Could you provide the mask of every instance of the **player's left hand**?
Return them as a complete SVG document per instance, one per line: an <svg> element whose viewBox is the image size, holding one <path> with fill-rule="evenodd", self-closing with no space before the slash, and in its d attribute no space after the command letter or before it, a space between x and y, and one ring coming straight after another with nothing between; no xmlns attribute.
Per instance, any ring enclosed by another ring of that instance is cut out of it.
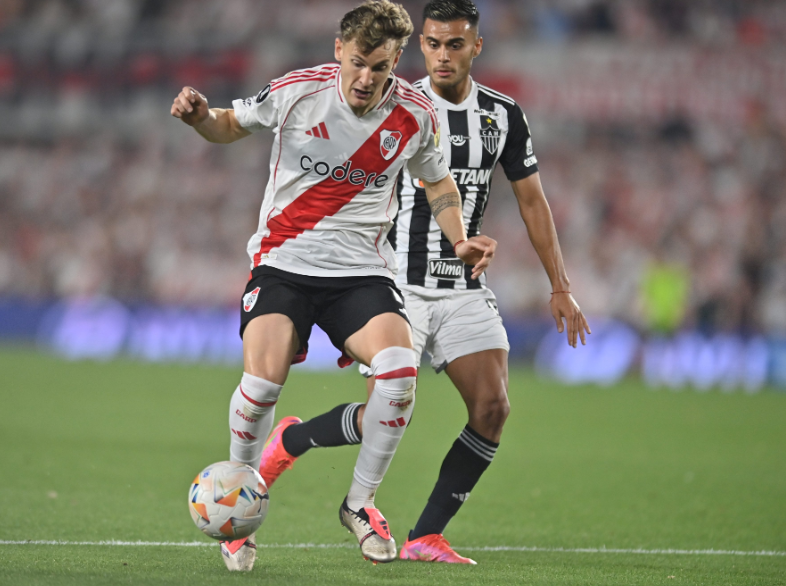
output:
<svg viewBox="0 0 786 586"><path fill-rule="evenodd" d="M564 318L567 325L567 336L569 345L575 348L577 347L578 338L580 337L582 345L586 345L586 339L585 334L591 334L591 330L578 304L569 292L556 292L552 294L550 302L550 308L557 325L558 332L561 333L565 330Z"/></svg>
<svg viewBox="0 0 786 586"><path fill-rule="evenodd" d="M456 254L465 264L473 266L471 278L474 280L480 277L489 265L496 251L497 243L494 239L482 235L478 235L462 242L457 245L455 249Z"/></svg>

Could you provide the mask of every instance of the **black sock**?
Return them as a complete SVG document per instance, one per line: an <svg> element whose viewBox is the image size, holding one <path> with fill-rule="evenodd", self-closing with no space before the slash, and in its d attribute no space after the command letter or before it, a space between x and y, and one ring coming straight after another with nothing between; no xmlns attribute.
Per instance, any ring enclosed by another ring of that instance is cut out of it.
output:
<svg viewBox="0 0 786 586"><path fill-rule="evenodd" d="M486 439L472 429L467 425L456 440L443 461L437 482L429 498L428 502L415 527L410 533L409 538L414 539L431 534L441 534L449 522L468 498L472 490L493 459L499 444Z"/></svg>
<svg viewBox="0 0 786 586"><path fill-rule="evenodd" d="M285 429L282 435L283 448L291 455L297 458L313 447L330 447L357 444L361 443L362 439L357 421L357 411L364 404L358 403L340 405L328 412L300 424L292 425Z"/></svg>

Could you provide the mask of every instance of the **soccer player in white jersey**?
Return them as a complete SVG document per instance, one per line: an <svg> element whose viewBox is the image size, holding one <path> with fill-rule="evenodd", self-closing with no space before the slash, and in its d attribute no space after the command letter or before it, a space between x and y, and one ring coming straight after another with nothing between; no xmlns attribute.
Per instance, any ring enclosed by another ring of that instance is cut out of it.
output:
<svg viewBox="0 0 786 586"><path fill-rule="evenodd" d="M431 219L424 180L413 170L403 172L397 191L401 204L394 231L388 236L398 255L400 270L396 280L403 293L412 324L416 354L427 351L437 372L445 370L467 405L469 420L443 461L436 484L426 506L401 551L401 559L438 562L474 564L474 560L458 555L443 536L444 528L466 500L495 455L509 410L507 361L509 346L493 293L485 286L485 276L474 280L452 249L450 236ZM494 168L499 161L510 181L531 241L552 283L550 307L559 332L567 331L568 343L575 348L591 330L572 296L550 210L542 189L528 124L520 107L512 99L473 81L469 74L473 59L480 54L483 43L478 31L479 13L470 0L433 0L425 6L421 40L428 76L414 84L434 103L441 126L446 157L461 192L464 218L470 237L479 233ZM286 418L278 425L263 454L261 471L269 485L311 446L333 446L359 443L366 433L365 405L357 403L337 406L334 410L301 424L297 418Z"/></svg>
<svg viewBox="0 0 786 586"><path fill-rule="evenodd" d="M460 210L460 197L439 144L439 125L431 103L392 72L413 29L404 8L386 1L367 2L343 16L334 54L339 63L296 71L272 82L251 99L233 101L233 109L209 109L206 97L188 86L176 98L170 112L212 143L234 142L263 127L275 132L269 179L261 208L258 232L248 241L253 270L240 306L245 372L230 402L230 459L258 468L264 440L273 428L274 409L292 363L305 359L311 327L317 323L343 353L340 364L347 365L354 359L370 368L375 381L363 418L364 436L348 495L339 508L341 523L357 537L363 556L376 562L395 560L396 546L383 515L374 507L374 497L413 411L417 362L402 296L394 284L396 257L386 237L397 211L396 183L403 166L423 179L434 214L457 254L479 277L492 258L496 243L488 237L467 238ZM256 555L254 538L222 543L222 554L230 570L251 570Z"/></svg>

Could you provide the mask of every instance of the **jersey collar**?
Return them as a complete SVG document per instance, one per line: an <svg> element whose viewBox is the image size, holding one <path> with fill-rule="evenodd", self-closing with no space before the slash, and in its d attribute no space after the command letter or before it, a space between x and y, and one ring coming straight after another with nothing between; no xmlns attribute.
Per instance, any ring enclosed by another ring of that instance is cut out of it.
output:
<svg viewBox="0 0 786 586"><path fill-rule="evenodd" d="M427 95L436 106L449 110L462 111L466 110L476 101L478 88L477 85L470 76L471 85L471 89L469 94L465 100L459 104L454 104L446 100L445 100L435 93L432 87L430 78L427 76L420 81Z"/></svg>

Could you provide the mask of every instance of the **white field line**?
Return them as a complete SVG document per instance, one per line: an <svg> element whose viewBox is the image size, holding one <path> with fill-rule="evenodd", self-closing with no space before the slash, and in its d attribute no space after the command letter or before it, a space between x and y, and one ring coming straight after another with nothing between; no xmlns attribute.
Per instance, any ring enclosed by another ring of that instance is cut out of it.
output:
<svg viewBox="0 0 786 586"><path fill-rule="evenodd" d="M708 555L786 557L786 551L769 551L765 550L753 551L702 549L630 549L601 547L597 548L575 548L524 546L487 546L483 547L456 547L457 550L466 551L497 552L503 551L518 552L582 553L597 554L677 555ZM72 541L50 540L0 540L0 545L50 545L73 546L119 546L124 547L131 546L154 547L216 547L218 543L204 542L165 542L108 540L104 541ZM257 544L257 548L280 549L356 549L356 545L349 543L336 544L291 543L287 544Z"/></svg>

